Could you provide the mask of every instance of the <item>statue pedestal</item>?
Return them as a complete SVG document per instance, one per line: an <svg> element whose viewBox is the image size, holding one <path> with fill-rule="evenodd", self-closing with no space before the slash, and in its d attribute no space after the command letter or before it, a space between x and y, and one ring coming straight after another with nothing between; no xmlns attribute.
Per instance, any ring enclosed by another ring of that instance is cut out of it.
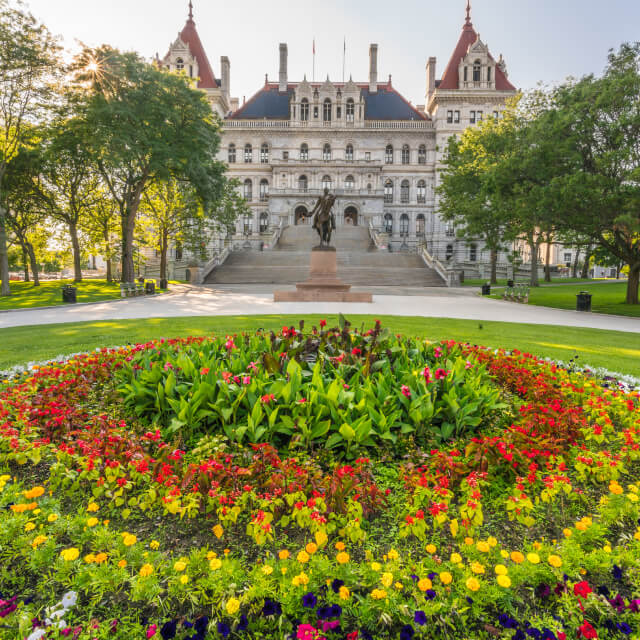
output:
<svg viewBox="0 0 640 640"><path fill-rule="evenodd" d="M314 247L311 253L311 266L309 279L301 283L296 283L296 291L275 291L274 296L274 301L279 302L357 302L372 303L372 295L368 293L356 293L350 292L351 286L342 282L337 275L337 253L334 247Z"/></svg>

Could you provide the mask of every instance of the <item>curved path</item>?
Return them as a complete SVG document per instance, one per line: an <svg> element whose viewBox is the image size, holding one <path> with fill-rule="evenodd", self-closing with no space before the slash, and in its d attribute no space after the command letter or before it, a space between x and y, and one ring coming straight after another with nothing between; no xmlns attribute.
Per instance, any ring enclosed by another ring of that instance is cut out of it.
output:
<svg viewBox="0 0 640 640"><path fill-rule="evenodd" d="M225 288L178 286L170 294L149 298L137 298L82 305L0 313L0 328L75 322L164 317L287 314L359 314L434 317L582 327L640 333L640 319L620 316L585 313L519 304L479 297L473 289L435 289L405 290L394 288L391 296L386 288L372 289L375 298L372 304L354 303L274 303L271 287Z"/></svg>

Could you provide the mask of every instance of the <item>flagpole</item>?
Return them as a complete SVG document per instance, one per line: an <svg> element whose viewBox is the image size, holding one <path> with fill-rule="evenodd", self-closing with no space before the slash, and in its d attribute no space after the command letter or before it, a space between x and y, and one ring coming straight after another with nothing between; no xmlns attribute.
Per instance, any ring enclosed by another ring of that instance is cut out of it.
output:
<svg viewBox="0 0 640 640"><path fill-rule="evenodd" d="M343 58L343 68L342 81L344 85L345 79L345 75L346 55L346 36L344 37Z"/></svg>
<svg viewBox="0 0 640 640"><path fill-rule="evenodd" d="M313 65L312 82L315 82L315 62L316 54L315 41L315 37L313 40Z"/></svg>

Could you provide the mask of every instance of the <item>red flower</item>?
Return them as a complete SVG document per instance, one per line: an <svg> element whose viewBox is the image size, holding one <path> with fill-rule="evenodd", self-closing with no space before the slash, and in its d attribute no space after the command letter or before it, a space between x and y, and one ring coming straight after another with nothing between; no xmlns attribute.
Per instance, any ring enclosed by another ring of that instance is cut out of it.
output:
<svg viewBox="0 0 640 640"><path fill-rule="evenodd" d="M326 320L323 319L319 321L321 322L319 323L321 328L324 328L327 324ZM356 633L357 635L357 632Z"/></svg>
<svg viewBox="0 0 640 640"><path fill-rule="evenodd" d="M574 595L579 596L586 598L592 591L587 581L583 581L574 585Z"/></svg>
<svg viewBox="0 0 640 640"><path fill-rule="evenodd" d="M582 625L578 629L578 635L587 639L591 639L598 638L598 635L596 631L590 623L585 620Z"/></svg>
<svg viewBox="0 0 640 640"><path fill-rule="evenodd" d="M203 367L200 371L201 376L205 376L209 374L210 370L211 369L207 367Z"/></svg>

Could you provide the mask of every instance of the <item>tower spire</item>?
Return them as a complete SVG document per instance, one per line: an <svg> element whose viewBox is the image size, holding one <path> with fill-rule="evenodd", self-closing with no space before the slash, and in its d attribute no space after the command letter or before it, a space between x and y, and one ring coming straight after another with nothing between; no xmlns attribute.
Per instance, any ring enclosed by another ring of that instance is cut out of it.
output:
<svg viewBox="0 0 640 640"><path fill-rule="evenodd" d="M466 15L466 20L465 24L467 25L471 25L471 4L470 0L467 0Z"/></svg>
<svg viewBox="0 0 640 640"><path fill-rule="evenodd" d="M193 21L193 4L192 0L190 0L189 3L189 20L192 21Z"/></svg>

